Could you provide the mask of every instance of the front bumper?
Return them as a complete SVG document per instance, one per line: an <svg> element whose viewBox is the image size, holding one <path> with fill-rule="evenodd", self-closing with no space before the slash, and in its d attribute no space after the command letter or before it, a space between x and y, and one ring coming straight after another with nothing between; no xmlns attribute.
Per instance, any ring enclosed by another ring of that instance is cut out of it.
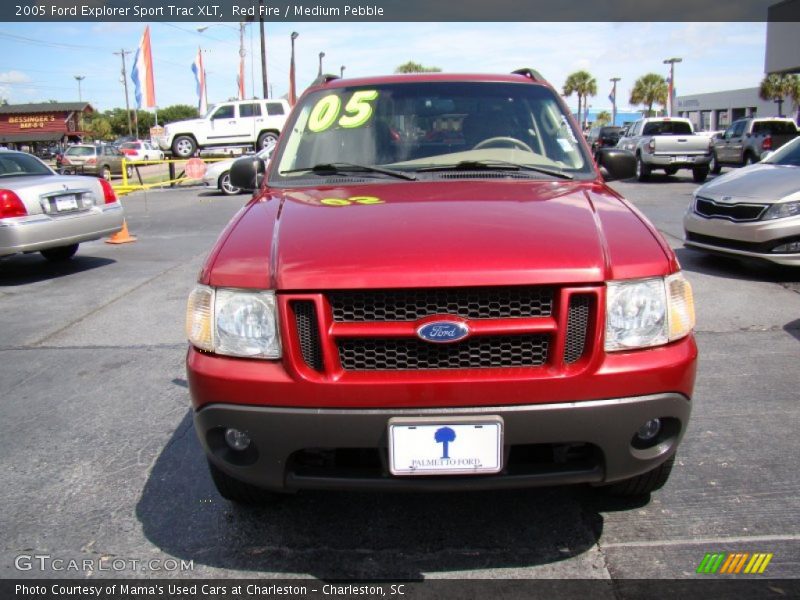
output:
<svg viewBox="0 0 800 600"><path fill-rule="evenodd" d="M230 476L269 490L292 491L301 489L420 490L498 489L581 483L602 484L632 477L653 469L673 454L683 435L690 415L690 400L679 392L579 402L564 402L507 406L411 409L318 409L210 404L197 411L194 418L196 432L211 461ZM499 474L472 476L435 476L413 477L390 475L387 464L388 422L392 417L423 417L440 418L498 414L504 421L504 468ZM644 422L657 417L666 424L653 446L638 449L632 444L635 433ZM224 430L229 426L246 432L253 442L245 452L231 451L224 442ZM372 464L337 463L332 457L348 452L372 454ZM569 460L570 447L583 449L577 459Z"/></svg>
<svg viewBox="0 0 800 600"><path fill-rule="evenodd" d="M10 255L25 252L34 252L46 249L99 239L121 230L123 222L123 207L118 203L94 207L88 211L54 216L43 214L11 219L0 220L0 256Z"/></svg>
<svg viewBox="0 0 800 600"><path fill-rule="evenodd" d="M715 253L765 260L777 264L788 266L800 266L800 253L772 253L771 249L789 241L800 240L800 216L762 221L736 222L718 218L706 218L695 213L690 209L684 216L685 245Z"/></svg>

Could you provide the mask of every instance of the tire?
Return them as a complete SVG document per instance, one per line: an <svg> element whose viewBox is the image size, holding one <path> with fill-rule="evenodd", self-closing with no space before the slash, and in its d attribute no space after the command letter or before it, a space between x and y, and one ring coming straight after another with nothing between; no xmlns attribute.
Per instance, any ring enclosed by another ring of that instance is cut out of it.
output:
<svg viewBox="0 0 800 600"><path fill-rule="evenodd" d="M706 180L710 170L706 167L698 168L697 167L692 170L693 181L696 183L702 183Z"/></svg>
<svg viewBox="0 0 800 600"><path fill-rule="evenodd" d="M231 196L241 193L241 188L235 187L230 184L230 172L228 171L221 175L218 181L218 187L223 194Z"/></svg>
<svg viewBox="0 0 800 600"><path fill-rule="evenodd" d="M675 175L677 173L678 169L675 167L669 167L665 168L665 174L669 176Z"/></svg>
<svg viewBox="0 0 800 600"><path fill-rule="evenodd" d="M650 167L643 162L641 156L636 156L636 177L638 181L643 182L649 180L650 175L651 171Z"/></svg>
<svg viewBox="0 0 800 600"><path fill-rule="evenodd" d="M72 258L78 250L79 244L72 244L72 245L56 247L40 251L41 255L47 260L51 262L63 262Z"/></svg>
<svg viewBox="0 0 800 600"><path fill-rule="evenodd" d="M275 500L277 495L247 483L238 480L226 474L217 467L209 460L208 465L212 479L217 490L222 497L232 502L240 504L255 505L265 504Z"/></svg>
<svg viewBox="0 0 800 600"><path fill-rule="evenodd" d="M274 132L268 131L266 132L262 132L258 137L256 150L257 152L265 148L267 145L277 143L278 138L278 134Z"/></svg>
<svg viewBox="0 0 800 600"><path fill-rule="evenodd" d="M192 137L185 135L180 135L173 140L172 147L172 151L173 155L179 158L190 158L197 152L197 144Z"/></svg>
<svg viewBox="0 0 800 600"><path fill-rule="evenodd" d="M641 496L646 495L663 487L666 483L669 477L673 467L675 459L675 454L666 461L654 469L635 477L620 481L605 487L605 491L610 494L617 496Z"/></svg>
<svg viewBox="0 0 800 600"><path fill-rule="evenodd" d="M110 166L106 165L102 167L100 176L107 181L111 181L112 176L112 172Z"/></svg>
<svg viewBox="0 0 800 600"><path fill-rule="evenodd" d="M711 159L709 163L709 169L712 174L717 175L721 172L722 166L718 160L715 152L712 152Z"/></svg>
<svg viewBox="0 0 800 600"><path fill-rule="evenodd" d="M752 165L758 163L759 159L753 154L752 153L748 153L745 157L744 164L746 166Z"/></svg>
<svg viewBox="0 0 800 600"><path fill-rule="evenodd" d="M126 176L129 180L133 178L134 174L134 169L131 165L126 165Z"/></svg>

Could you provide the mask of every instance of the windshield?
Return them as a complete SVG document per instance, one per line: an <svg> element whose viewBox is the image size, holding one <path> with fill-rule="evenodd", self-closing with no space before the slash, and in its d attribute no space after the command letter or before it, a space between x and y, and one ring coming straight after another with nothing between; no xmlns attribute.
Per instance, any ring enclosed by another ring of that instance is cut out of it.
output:
<svg viewBox="0 0 800 600"><path fill-rule="evenodd" d="M762 121L753 123L752 132L755 134L771 134L775 135L784 134L793 134L797 133L797 127L790 121L784 121L776 120L774 121Z"/></svg>
<svg viewBox="0 0 800 600"><path fill-rule="evenodd" d="M53 175L52 171L37 159L27 154L19 153L0 153L0 177L4 178L8 177L38 175Z"/></svg>
<svg viewBox="0 0 800 600"><path fill-rule="evenodd" d="M765 163L792 166L800 166L800 136L789 143L780 148L767 158L761 161Z"/></svg>
<svg viewBox="0 0 800 600"><path fill-rule="evenodd" d="M434 82L401 83L327 89L309 94L294 112L294 121L282 150L277 169L271 171L272 179L279 185L298 181L308 185L309 169L319 165L341 165L377 167L410 173L430 170L471 164L484 168L535 167L571 175L594 176L592 163L584 154L575 133L551 89L540 85L488 82ZM531 177L550 177L527 169Z"/></svg>

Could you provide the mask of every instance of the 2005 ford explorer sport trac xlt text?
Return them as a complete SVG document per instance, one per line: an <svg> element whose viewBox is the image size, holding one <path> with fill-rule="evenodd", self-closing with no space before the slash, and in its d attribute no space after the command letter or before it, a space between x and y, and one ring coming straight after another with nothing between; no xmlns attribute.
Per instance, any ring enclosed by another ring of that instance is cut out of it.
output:
<svg viewBox="0 0 800 600"><path fill-rule="evenodd" d="M320 78L295 105L268 168L257 158L242 158L231 167L232 184L258 191L226 227L207 259L187 305L188 373L196 429L219 492L234 502L261 502L274 492L308 489L425 490L489 489L587 483L628 495L646 494L665 484L689 418L696 361L692 292L669 245L645 218L605 183L562 99L535 71L524 69L508 75L421 74L354 79ZM607 147L597 153L610 178L632 177L636 167L631 153Z"/></svg>

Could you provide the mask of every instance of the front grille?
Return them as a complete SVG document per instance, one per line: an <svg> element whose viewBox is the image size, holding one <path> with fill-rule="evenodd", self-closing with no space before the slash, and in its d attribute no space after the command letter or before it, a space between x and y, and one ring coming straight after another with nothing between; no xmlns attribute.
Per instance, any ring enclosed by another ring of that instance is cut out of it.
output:
<svg viewBox="0 0 800 600"><path fill-rule="evenodd" d="M434 344L413 338L356 338L342 339L338 341L339 356L343 369L353 371L376 370L466 369L477 368L520 367L540 366L547 361L549 336L541 334L534 335L480 336L452 344Z"/></svg>
<svg viewBox="0 0 800 600"><path fill-rule="evenodd" d="M574 363L584 354L592 299L591 296L584 294L576 294L571 297L569 304L567 329L564 353L564 362L568 364Z"/></svg>
<svg viewBox="0 0 800 600"><path fill-rule="evenodd" d="M482 288L356 291L331 292L328 296L333 310L334 322L370 322L415 321L424 317L444 314L469 319L521 318L551 316L554 290L546 287L514 287L510 288Z"/></svg>
<svg viewBox="0 0 800 600"><path fill-rule="evenodd" d="M767 208L767 205L755 204L725 204L717 203L712 200L697 196L695 204L695 212L700 215L709 218L721 218L737 222L755 221L759 219Z"/></svg>
<svg viewBox="0 0 800 600"><path fill-rule="evenodd" d="M319 330L317 321L315 304L311 301L296 301L291 304L294 311L302 356L306 364L313 369L321 372L323 368L323 363Z"/></svg>

